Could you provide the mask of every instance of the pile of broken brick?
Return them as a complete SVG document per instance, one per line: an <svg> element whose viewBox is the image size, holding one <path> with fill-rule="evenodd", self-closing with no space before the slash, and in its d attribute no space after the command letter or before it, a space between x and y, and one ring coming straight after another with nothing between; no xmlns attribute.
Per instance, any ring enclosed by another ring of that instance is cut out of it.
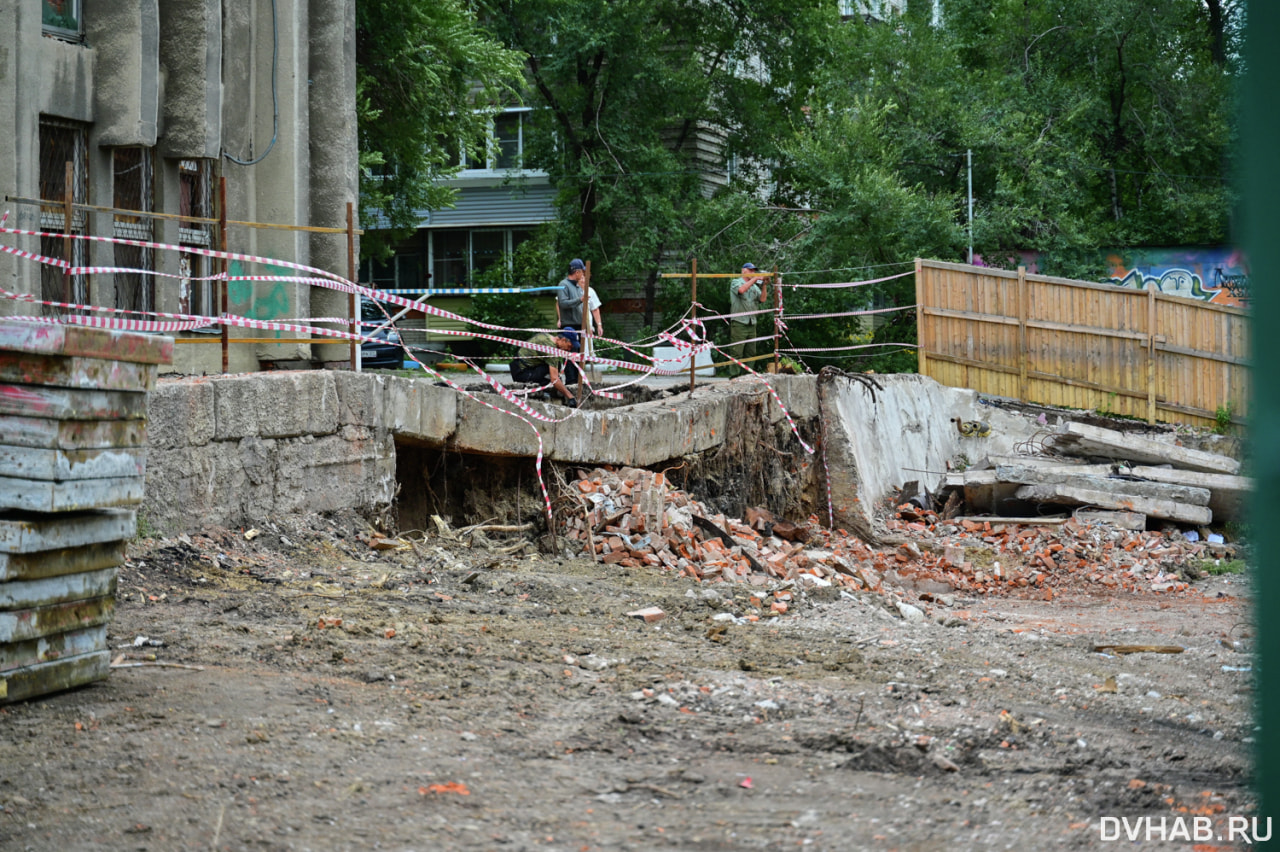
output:
<svg viewBox="0 0 1280 852"><path fill-rule="evenodd" d="M842 530L825 530L813 516L804 525L780 519L763 509L750 509L742 520L707 511L705 505L672 485L662 473L626 467L579 470L575 489L580 503L561 528L572 549L589 554L600 563L667 570L701 581L721 581L775 588L784 581L800 586L872 591L901 590L931 600L951 593L1037 596L1049 599L1066 590L1179 592L1188 590L1199 566L1236 558L1235 545L1194 540L1172 523L1160 530L1128 529L1105 518L946 518L931 510L903 503L886 522L889 533L876 547Z"/></svg>

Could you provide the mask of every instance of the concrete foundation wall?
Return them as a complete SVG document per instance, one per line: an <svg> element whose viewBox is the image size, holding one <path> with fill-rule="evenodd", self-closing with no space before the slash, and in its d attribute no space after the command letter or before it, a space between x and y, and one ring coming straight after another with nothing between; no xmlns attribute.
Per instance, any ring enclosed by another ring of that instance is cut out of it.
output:
<svg viewBox="0 0 1280 852"><path fill-rule="evenodd" d="M695 394L603 411L584 411L562 424L540 424L537 431L514 417L430 381L343 371L306 371L161 381L151 396L145 517L151 525L171 532L208 523L239 525L281 513L387 506L396 494L396 444L398 440L454 452L533 459L541 443L546 460L585 465L660 466L723 446L739 429L740 395L765 395L763 386L721 383L701 387ZM872 536L872 507L912 478L933 485L939 478L919 471L945 469L946 459L1006 452L1033 432L1035 423L977 403L977 395L916 376L883 376L875 403L857 383L841 378L821 383L813 376L777 377L777 392L795 422L813 427L821 416L826 425L827 458L838 525ZM989 420L994 435L985 439L962 439L948 418ZM821 477L821 458L797 452L792 465L805 476ZM775 425L785 417L772 400L762 409ZM552 416L564 416L566 408L546 407Z"/></svg>

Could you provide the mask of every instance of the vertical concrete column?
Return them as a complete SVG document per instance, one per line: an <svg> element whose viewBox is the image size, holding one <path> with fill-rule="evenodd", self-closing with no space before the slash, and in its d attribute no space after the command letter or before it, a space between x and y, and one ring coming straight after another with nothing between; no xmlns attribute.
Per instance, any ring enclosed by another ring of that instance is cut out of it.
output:
<svg viewBox="0 0 1280 852"><path fill-rule="evenodd" d="M223 148L241 161L261 160L251 165L238 164L224 156L223 165L228 182L230 218L291 225L308 225L310 206L306 68L309 4L304 0L225 0L224 8L237 7L234 34L229 14L223 54L248 72L251 79L247 102L228 93L223 105L225 122L238 110L247 109L251 118L237 146L231 133ZM232 310L270 321L310 315L308 286L283 282L263 282L249 288L232 283ZM251 253L309 263L309 241L304 233L281 230L258 230L252 237ZM309 360L310 347L298 344L256 346L258 358L285 362ZM290 274L283 270L253 268L249 274ZM298 336L293 333L264 332L263 338ZM241 6L249 9L247 27L241 24ZM231 232L237 242L246 231L238 227ZM251 293L251 306L242 298ZM248 202L242 206L232 200Z"/></svg>
<svg viewBox="0 0 1280 852"><path fill-rule="evenodd" d="M0 133L0 187L16 195L31 198L38 196L38 112L26 96L39 73L39 62L25 48L39 39L40 13L38 5L16 0L0 0L0 33L10 33L8 46L0 48L0 115L13 115L16 121L8 133ZM0 286L12 292L38 295L40 276L36 265L7 254L0 254ZM23 216L15 204L7 222L7 227L24 227L38 222L38 215L32 211ZM33 313L31 307L8 299L0 299L0 316ZM38 251L38 239L6 237L5 243L29 251Z"/></svg>
<svg viewBox="0 0 1280 852"><path fill-rule="evenodd" d="M83 0L87 42L93 46L97 56L94 94L94 118L98 144L104 146L152 146L156 145L159 105L159 12L156 0Z"/></svg>
<svg viewBox="0 0 1280 852"><path fill-rule="evenodd" d="M327 227L345 227L347 202L357 202L357 134L355 104L355 0L311 0L309 78L310 149L311 153L311 224ZM312 265L346 276L348 272L346 235L312 234L311 241ZM314 316L347 316L349 303L348 295L324 288L314 288L310 297ZM315 360L338 366L349 364L349 346L343 345L314 345ZM353 212L358 220L358 203Z"/></svg>
<svg viewBox="0 0 1280 852"><path fill-rule="evenodd" d="M161 112L163 120L163 134L159 142L161 153L169 158L218 158L221 153L222 117L222 13L220 0L159 0L160 29L160 61L166 76Z"/></svg>

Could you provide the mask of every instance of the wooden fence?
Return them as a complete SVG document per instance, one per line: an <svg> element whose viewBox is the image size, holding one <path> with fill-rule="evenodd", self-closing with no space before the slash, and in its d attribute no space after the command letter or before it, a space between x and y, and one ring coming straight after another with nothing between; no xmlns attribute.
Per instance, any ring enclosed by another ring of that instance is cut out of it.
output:
<svg viewBox="0 0 1280 852"><path fill-rule="evenodd" d="M916 260L919 372L946 385L971 388L986 394L1063 407L1094 410L1148 420L1215 426L1228 411L1233 424L1242 424L1250 413L1249 318L1245 310L1157 292L1038 275L935 261Z"/></svg>

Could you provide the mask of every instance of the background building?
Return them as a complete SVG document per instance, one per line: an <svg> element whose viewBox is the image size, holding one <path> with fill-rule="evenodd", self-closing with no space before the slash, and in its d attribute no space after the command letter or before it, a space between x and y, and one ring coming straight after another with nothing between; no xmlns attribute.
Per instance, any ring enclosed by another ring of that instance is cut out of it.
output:
<svg viewBox="0 0 1280 852"><path fill-rule="evenodd" d="M264 0L0 0L0 127L0 184L11 227L62 232L64 214L17 199L64 200L69 161L74 202L96 209L75 209L71 228L78 234L125 237L198 247L217 247L216 228L206 224L118 213L128 209L215 219L220 177L226 177L228 220L345 228L348 202L356 202L354 0L311 0L303 4ZM68 279L56 270L0 253L0 287L50 300L150 311L217 314L217 286L201 279L216 273L208 259L196 254L71 241L76 264L167 272L168 278L132 272L109 272ZM347 296L301 283L231 281L230 312L264 320L347 315ZM232 226L228 230L228 249L316 266L346 276L348 255L346 235ZM347 345L265 344L231 346L231 370L255 370L263 361L298 363L345 361ZM182 373L221 369L219 346L176 346L175 368ZM61 259L67 240L5 236L3 243ZM31 312L33 306L0 298L0 315ZM286 273L234 263L231 274L266 275ZM233 336L299 337L237 328Z"/></svg>

